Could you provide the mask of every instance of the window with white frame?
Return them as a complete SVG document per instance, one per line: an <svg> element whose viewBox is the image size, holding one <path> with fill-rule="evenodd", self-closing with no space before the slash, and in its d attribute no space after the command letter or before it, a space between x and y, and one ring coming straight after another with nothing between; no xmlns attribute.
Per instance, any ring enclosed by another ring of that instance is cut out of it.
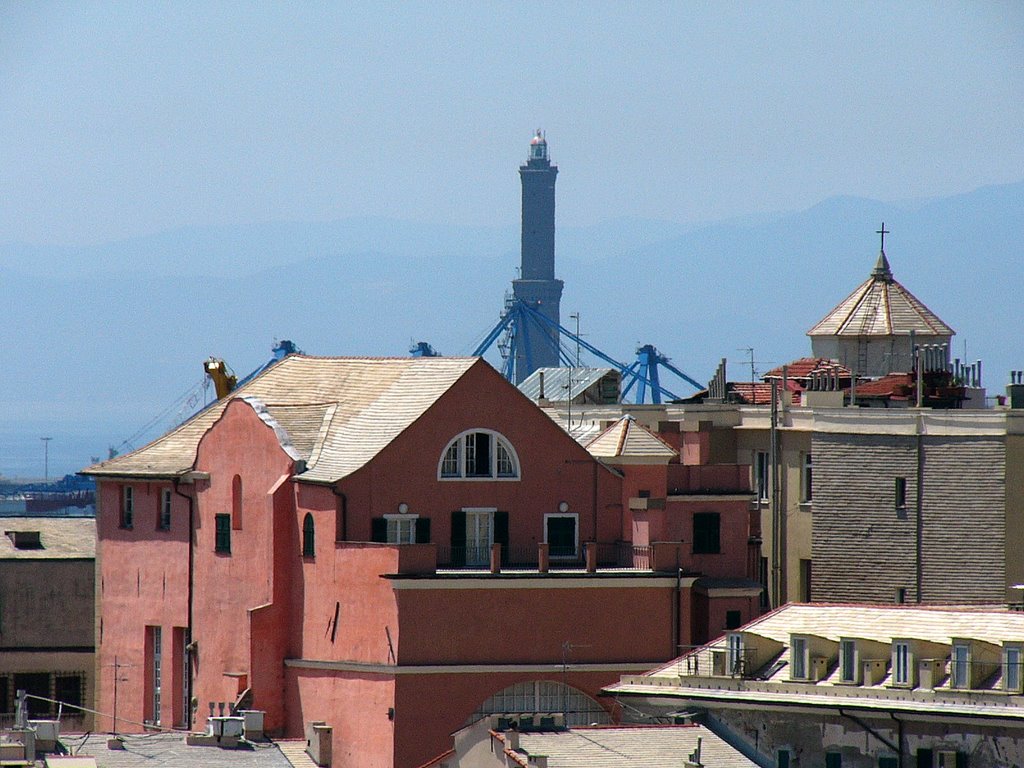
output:
<svg viewBox="0 0 1024 768"><path fill-rule="evenodd" d="M912 659L910 651L909 643L900 641L893 644L893 660L892 664L893 674L893 684L903 686L911 684L911 665Z"/></svg>
<svg viewBox="0 0 1024 768"><path fill-rule="evenodd" d="M611 718L599 703L581 691L558 681L538 680L517 683L496 693L485 701L466 723L472 723L487 715L528 715L536 713L564 713L567 726L611 723Z"/></svg>
<svg viewBox="0 0 1024 768"><path fill-rule="evenodd" d="M416 543L416 522L419 515L402 514L400 515L385 515L387 535L387 543L396 544L409 544Z"/></svg>
<svg viewBox="0 0 1024 768"><path fill-rule="evenodd" d="M459 435L448 444L442 454L438 474L441 479L518 479L520 474L518 458L510 443L498 433L488 430L471 430Z"/></svg>
<svg viewBox="0 0 1024 768"><path fill-rule="evenodd" d="M1014 693L1020 693L1022 689L1022 677L1021 673L1022 655L1022 647L1019 645L1014 645L1006 644L1003 650L1003 690Z"/></svg>
<svg viewBox="0 0 1024 768"><path fill-rule="evenodd" d="M854 683L858 682L857 665L856 641L852 639L841 639L839 651L840 681L846 683Z"/></svg>
<svg viewBox="0 0 1024 768"><path fill-rule="evenodd" d="M950 663L950 687L959 689L970 687L970 677L969 673L970 665L970 648L968 644L963 642L955 642L952 647Z"/></svg>
<svg viewBox="0 0 1024 768"><path fill-rule="evenodd" d="M765 451L755 451L754 472L754 486L760 500L766 502L769 498L769 454Z"/></svg>
<svg viewBox="0 0 1024 768"><path fill-rule="evenodd" d="M727 635L727 652L728 674L733 675L743 675L743 636L739 633L731 633Z"/></svg>
<svg viewBox="0 0 1024 768"><path fill-rule="evenodd" d="M802 458L800 484L800 499L801 503L810 503L812 500L812 456L810 452L802 453Z"/></svg>
<svg viewBox="0 0 1024 768"><path fill-rule="evenodd" d="M806 680L808 676L808 646L807 639L803 637L791 636L790 651L790 666L791 672L790 677L794 680Z"/></svg>

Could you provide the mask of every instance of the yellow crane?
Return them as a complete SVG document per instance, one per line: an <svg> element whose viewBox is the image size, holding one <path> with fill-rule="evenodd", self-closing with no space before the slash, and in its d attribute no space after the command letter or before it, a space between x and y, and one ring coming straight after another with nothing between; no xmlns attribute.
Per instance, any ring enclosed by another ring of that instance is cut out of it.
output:
<svg viewBox="0 0 1024 768"><path fill-rule="evenodd" d="M214 384L216 395L218 400L224 398L233 391L237 384L238 378L222 359L211 357L204 362L204 368L205 372L210 378Z"/></svg>

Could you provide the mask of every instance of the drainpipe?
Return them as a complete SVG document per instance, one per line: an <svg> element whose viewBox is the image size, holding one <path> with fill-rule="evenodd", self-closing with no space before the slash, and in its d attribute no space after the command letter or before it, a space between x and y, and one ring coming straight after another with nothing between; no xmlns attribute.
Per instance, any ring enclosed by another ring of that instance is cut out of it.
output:
<svg viewBox="0 0 1024 768"><path fill-rule="evenodd" d="M917 488L915 508L916 516L916 571L915 575L916 583L916 602L920 604L922 600L923 576L923 490L925 463L925 458L923 448L923 422L924 414L919 410L916 415L917 426L916 433L916 474Z"/></svg>
<svg viewBox="0 0 1024 768"><path fill-rule="evenodd" d="M193 681L192 672L192 653L189 648L193 641L194 569L194 533L195 501L194 496L182 493L179 487L180 479L175 477L172 482L174 493L188 501L188 553L187 576L187 622L185 642L186 654L188 661L188 688L185 699L186 719L185 726L190 729L192 724L193 709L191 705L191 700L193 696L192 685Z"/></svg>

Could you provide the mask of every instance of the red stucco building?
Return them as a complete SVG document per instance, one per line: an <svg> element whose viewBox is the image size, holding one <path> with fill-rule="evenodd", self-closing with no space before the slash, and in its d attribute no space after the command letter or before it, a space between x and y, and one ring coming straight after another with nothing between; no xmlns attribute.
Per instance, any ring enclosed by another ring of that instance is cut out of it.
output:
<svg viewBox="0 0 1024 768"><path fill-rule="evenodd" d="M449 735L482 711L564 712L576 723L616 717L594 699L603 685L677 656L680 649L755 617L759 599L750 564L758 541L746 467L711 465L699 432L657 436L626 419L611 425L587 450L482 360L466 358L360 359L290 355L180 427L140 450L85 470L97 478L97 710L113 714L116 676L118 730L133 730L133 721L202 729L212 701L234 703L244 696L251 708L265 710L267 731L297 737L311 720L332 725L334 765L408 768L450 747Z"/></svg>

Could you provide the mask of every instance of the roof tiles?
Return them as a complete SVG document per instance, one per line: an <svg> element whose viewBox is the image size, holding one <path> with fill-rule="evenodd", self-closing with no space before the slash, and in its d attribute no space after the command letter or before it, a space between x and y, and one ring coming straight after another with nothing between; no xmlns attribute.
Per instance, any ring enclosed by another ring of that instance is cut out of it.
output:
<svg viewBox="0 0 1024 768"><path fill-rule="evenodd" d="M137 451L89 467L84 473L98 476L175 477L192 470L200 440L221 416L231 400L246 400L271 425L282 432L278 440L308 465L300 478L321 482L334 482L364 465L431 406L479 359L447 357L371 358L333 358L289 355L182 425Z"/></svg>

